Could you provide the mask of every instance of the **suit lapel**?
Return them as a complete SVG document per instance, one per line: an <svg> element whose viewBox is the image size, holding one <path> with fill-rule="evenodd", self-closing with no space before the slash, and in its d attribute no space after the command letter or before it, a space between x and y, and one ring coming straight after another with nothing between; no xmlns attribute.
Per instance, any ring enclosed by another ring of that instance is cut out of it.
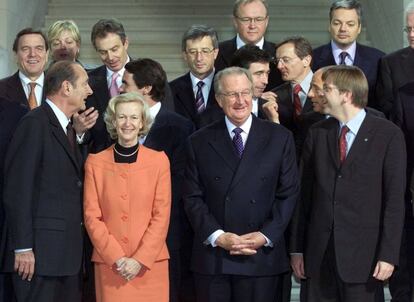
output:
<svg viewBox="0 0 414 302"><path fill-rule="evenodd" d="M414 50L409 47L407 47L405 52L402 54L401 59L401 65L404 71L404 75L406 76L406 82L408 82L411 77L412 72L413 74L414 66ZM403 86L404 82L401 86ZM399 88L401 87L396 87Z"/></svg>
<svg viewBox="0 0 414 302"><path fill-rule="evenodd" d="M323 62L320 65L320 67L325 66L336 65L335 59L333 56L331 44L329 43L330 44L326 44L326 45L321 52L320 59L319 57L320 62Z"/></svg>
<svg viewBox="0 0 414 302"><path fill-rule="evenodd" d="M234 53L237 49L236 41L236 37L234 37L231 41L231 43L228 48L220 50L223 51L222 55L225 62L226 62L226 66L230 66L231 64L232 57Z"/></svg>
<svg viewBox="0 0 414 302"><path fill-rule="evenodd" d="M363 155L368 154L367 148L372 138L373 132L371 116L367 114L359 129L354 141L350 149L343 165L347 166L351 165L355 158L359 155Z"/></svg>
<svg viewBox="0 0 414 302"><path fill-rule="evenodd" d="M79 161L81 157L80 154L75 154L74 153L71 148L68 139L57 118L53 111L47 103L45 102L42 106L46 113L52 126L52 132L53 134L61 145L69 157L74 165L79 175L80 171L80 163ZM76 152L77 152L80 153L79 152L76 148Z"/></svg>
<svg viewBox="0 0 414 302"><path fill-rule="evenodd" d="M334 162L337 169L340 167L339 152L339 145L338 147L339 141L339 124L337 120L333 118L330 118L331 125L330 126L327 132L327 143L329 151L331 157L333 162Z"/></svg>
<svg viewBox="0 0 414 302"><path fill-rule="evenodd" d="M28 107L28 101L23 88L22 85L21 81L18 74L18 70L9 80L7 84L8 87L7 92L8 99L12 101L18 101Z"/></svg>
<svg viewBox="0 0 414 302"><path fill-rule="evenodd" d="M145 139L145 141L144 145L150 148L153 148L157 150L161 147L157 146L156 142L160 142L164 141L159 139L159 134L163 134L157 130L163 127L167 124L166 116L165 111L166 113L166 110L162 105L161 108L154 120L153 124L150 129L150 130Z"/></svg>
<svg viewBox="0 0 414 302"><path fill-rule="evenodd" d="M267 141L266 132L265 134L259 125L259 119L253 116L252 125L245 146L242 157L240 161L232 182L230 189L231 190L236 186L243 176L249 172L257 162L256 159L260 157L260 151L262 151Z"/></svg>
<svg viewBox="0 0 414 302"><path fill-rule="evenodd" d="M182 85L181 89L177 92L178 100L181 105L190 117L193 119L196 117L195 102L195 98L193 92L192 84L190 76L190 73L187 73L182 84Z"/></svg>
<svg viewBox="0 0 414 302"><path fill-rule="evenodd" d="M228 166L231 170L235 172L239 164L239 159L235 152L234 147L223 118L214 130L214 134L212 138L209 143L212 147L218 154Z"/></svg>

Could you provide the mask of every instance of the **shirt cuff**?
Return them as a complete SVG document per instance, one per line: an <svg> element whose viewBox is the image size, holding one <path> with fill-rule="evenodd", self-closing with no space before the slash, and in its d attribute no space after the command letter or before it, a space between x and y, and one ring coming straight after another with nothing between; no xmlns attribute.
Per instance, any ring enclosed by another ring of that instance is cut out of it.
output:
<svg viewBox="0 0 414 302"><path fill-rule="evenodd" d="M273 247L274 245L272 241L263 234L264 233L258 232L265 238L266 242L264 245L266 247Z"/></svg>
<svg viewBox="0 0 414 302"><path fill-rule="evenodd" d="M28 248L24 249L17 249L13 251L16 253L22 253L30 251L32 251L32 248Z"/></svg>
<svg viewBox="0 0 414 302"><path fill-rule="evenodd" d="M206 245L212 244L212 247L216 247L217 246L216 241L219 236L225 233L223 230L219 229L212 233L203 243Z"/></svg>

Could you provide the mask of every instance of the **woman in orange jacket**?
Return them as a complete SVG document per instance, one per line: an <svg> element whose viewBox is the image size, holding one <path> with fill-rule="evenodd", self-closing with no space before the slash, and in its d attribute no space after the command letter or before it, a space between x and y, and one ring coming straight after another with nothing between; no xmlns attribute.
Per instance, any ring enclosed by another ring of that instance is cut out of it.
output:
<svg viewBox="0 0 414 302"><path fill-rule="evenodd" d="M144 136L148 133L150 122L147 106L141 95L134 93L126 93L111 99L105 114L105 123L112 138L117 139L117 143L102 152L89 155L85 165L84 211L86 228L94 247L92 260L95 264L95 279L97 302L120 301L124 302L133 301L157 302L168 301L169 282L168 277L168 261L169 255L165 241L169 223L171 197L170 170L168 158L163 152L154 151L139 144L139 137Z"/></svg>

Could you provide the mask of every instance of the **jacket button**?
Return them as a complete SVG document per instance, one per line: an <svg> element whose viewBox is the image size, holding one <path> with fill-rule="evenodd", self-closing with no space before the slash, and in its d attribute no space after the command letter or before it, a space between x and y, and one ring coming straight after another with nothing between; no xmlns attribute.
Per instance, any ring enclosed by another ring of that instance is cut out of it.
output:
<svg viewBox="0 0 414 302"><path fill-rule="evenodd" d="M128 178L127 177L126 173L123 173L119 175L124 179Z"/></svg>
<svg viewBox="0 0 414 302"><path fill-rule="evenodd" d="M339 173L338 178L341 179L342 177L341 173L340 175Z"/></svg>
<svg viewBox="0 0 414 302"><path fill-rule="evenodd" d="M228 202L230 202L230 198L228 197L226 197L225 201Z"/></svg>
<svg viewBox="0 0 414 302"><path fill-rule="evenodd" d="M121 198L124 200L128 199L127 198L127 194L123 194L122 196L121 194Z"/></svg>
<svg viewBox="0 0 414 302"><path fill-rule="evenodd" d="M250 201L252 204L256 204L256 199L255 201L254 199Z"/></svg>
<svg viewBox="0 0 414 302"><path fill-rule="evenodd" d="M77 185L80 189L82 187L82 183L79 179L77 182Z"/></svg>
<svg viewBox="0 0 414 302"><path fill-rule="evenodd" d="M124 221L128 220L128 216L126 215L124 215L120 218Z"/></svg>
<svg viewBox="0 0 414 302"><path fill-rule="evenodd" d="M221 177L216 176L214 179L217 181L221 179Z"/></svg>
<svg viewBox="0 0 414 302"><path fill-rule="evenodd" d="M122 241L123 241L126 245L129 241L127 237L123 237Z"/></svg>

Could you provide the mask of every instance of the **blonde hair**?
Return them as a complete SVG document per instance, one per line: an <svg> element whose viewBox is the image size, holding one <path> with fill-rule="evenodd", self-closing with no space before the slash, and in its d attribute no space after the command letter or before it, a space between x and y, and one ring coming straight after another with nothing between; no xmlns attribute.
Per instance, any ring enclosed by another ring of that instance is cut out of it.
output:
<svg viewBox="0 0 414 302"><path fill-rule="evenodd" d="M151 127L152 119L149 114L149 108L145 101L144 102L144 97L140 94L135 92L131 92L116 96L110 99L108 105L104 114L104 121L106 125L107 130L110 135L111 139L117 139L118 137L114 123L116 116L116 108L118 104L125 103L135 103L139 104L141 111L142 128L139 130L138 137L142 137L148 134L150 127Z"/></svg>
<svg viewBox="0 0 414 302"><path fill-rule="evenodd" d="M81 37L78 26L76 24L73 20L58 20L49 26L47 34L49 47L53 46L52 45L53 40L56 40L63 31L68 31L71 35L76 43L80 48L81 42Z"/></svg>

